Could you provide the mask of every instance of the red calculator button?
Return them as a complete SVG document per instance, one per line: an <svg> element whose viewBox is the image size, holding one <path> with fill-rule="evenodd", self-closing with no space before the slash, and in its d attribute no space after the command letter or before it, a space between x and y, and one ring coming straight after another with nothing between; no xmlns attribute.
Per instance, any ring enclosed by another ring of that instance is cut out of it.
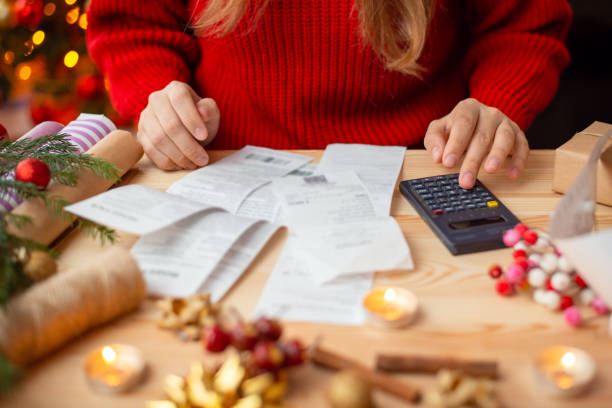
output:
<svg viewBox="0 0 612 408"><path fill-rule="evenodd" d="M441 215L445 212L441 209L434 209L433 212L434 215Z"/></svg>

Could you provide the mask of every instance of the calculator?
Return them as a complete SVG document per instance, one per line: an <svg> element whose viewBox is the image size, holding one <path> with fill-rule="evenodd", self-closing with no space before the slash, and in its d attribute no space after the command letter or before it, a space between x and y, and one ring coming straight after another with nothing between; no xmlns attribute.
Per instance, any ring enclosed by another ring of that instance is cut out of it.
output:
<svg viewBox="0 0 612 408"><path fill-rule="evenodd" d="M458 185L458 173L408 180L400 182L399 187L401 192L453 255L458 255L506 247L502 240L503 231L512 228L521 221L513 214L478 180L472 189L464 189Z"/></svg>

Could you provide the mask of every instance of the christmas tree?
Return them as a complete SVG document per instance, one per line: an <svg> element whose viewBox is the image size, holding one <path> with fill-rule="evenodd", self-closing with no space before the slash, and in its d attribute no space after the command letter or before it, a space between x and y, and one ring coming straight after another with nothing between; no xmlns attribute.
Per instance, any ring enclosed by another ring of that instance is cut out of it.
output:
<svg viewBox="0 0 612 408"><path fill-rule="evenodd" d="M86 10L90 0L0 0L0 103L17 96L27 94L31 96L30 106L32 118L35 124L47 120L54 120L65 124L76 118L80 112L103 113L120 126L125 126L130 123L118 115L111 106L107 94L107 84L87 54L85 35L87 27L87 17Z"/></svg>

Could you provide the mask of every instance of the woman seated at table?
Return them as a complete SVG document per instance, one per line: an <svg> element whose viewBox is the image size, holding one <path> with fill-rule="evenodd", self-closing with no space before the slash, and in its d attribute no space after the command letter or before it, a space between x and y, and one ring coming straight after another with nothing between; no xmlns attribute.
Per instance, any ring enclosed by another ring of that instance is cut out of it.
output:
<svg viewBox="0 0 612 408"><path fill-rule="evenodd" d="M458 164L464 154L459 181L464 188L472 187L481 164L488 173L497 172L509 155L508 177L516 178L524 167L529 150L524 131L554 96L560 72L570 60L564 42L571 18L571 9L565 0L333 0L93 0L88 11L88 43L92 56L110 81L112 100L121 114L139 118L138 137L150 159L163 170L194 169L209 163L205 149L238 149L247 144L283 149L322 149L335 142L417 146L423 143L434 159L450 169Z"/></svg>

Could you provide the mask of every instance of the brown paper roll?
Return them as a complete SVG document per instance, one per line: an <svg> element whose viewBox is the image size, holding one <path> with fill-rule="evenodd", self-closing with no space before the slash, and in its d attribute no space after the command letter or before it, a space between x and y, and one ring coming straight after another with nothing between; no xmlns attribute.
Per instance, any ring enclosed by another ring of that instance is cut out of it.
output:
<svg viewBox="0 0 612 408"><path fill-rule="evenodd" d="M58 217L48 211L41 199L33 199L24 202L14 209L12 213L28 216L32 219L32 223L25 225L20 230L11 225L8 230L15 235L48 245L60 235L71 223L66 217ZM142 147L132 134L126 131L118 130L109 134L89 150L87 154L106 160L117 167L121 176L134 166L143 155ZM76 187L70 187L56 183L49 188L49 196L58 196L70 203L74 203L103 192L112 186L112 181L98 177L88 169L81 173Z"/></svg>
<svg viewBox="0 0 612 408"><path fill-rule="evenodd" d="M87 265L61 272L35 285L11 300L5 310L0 310L0 351L15 364L27 364L60 346L88 329L104 323L133 309L142 302L146 294L145 283L137 264L126 249L119 247L111 247L92 259Z"/></svg>

